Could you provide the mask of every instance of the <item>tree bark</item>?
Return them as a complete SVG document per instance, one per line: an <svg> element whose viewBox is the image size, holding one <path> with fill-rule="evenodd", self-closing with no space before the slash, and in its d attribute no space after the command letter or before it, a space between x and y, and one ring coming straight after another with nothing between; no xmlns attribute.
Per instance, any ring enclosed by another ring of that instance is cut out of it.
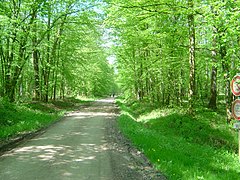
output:
<svg viewBox="0 0 240 180"><path fill-rule="evenodd" d="M49 94L48 96L49 90L49 78L51 65L50 64L50 41L51 35L50 31L51 27L51 8L49 4L48 11L48 21L47 26L48 30L47 35L47 49L45 69L43 74L44 86L44 97L43 97L45 102L48 102L49 97L48 99Z"/></svg>
<svg viewBox="0 0 240 180"><path fill-rule="evenodd" d="M37 49L37 37L36 32L37 34L37 29L36 22L33 22L36 20L37 16L37 10L33 9L32 15L33 25L33 29L32 46L32 55L34 70L34 81L35 79L34 84L35 84L34 91L34 99L36 100L40 100L40 84L39 67L39 61Z"/></svg>
<svg viewBox="0 0 240 180"><path fill-rule="evenodd" d="M214 110L217 109L217 68L214 64L212 67L211 80L211 92L210 90L211 94L210 99L208 106L210 108Z"/></svg>
<svg viewBox="0 0 240 180"><path fill-rule="evenodd" d="M195 97L194 99L195 93L195 56L195 31L194 16L193 12L190 12L188 16L189 35L189 63L190 67L189 82L189 94L188 98L189 104L189 111L188 109L189 114L193 115L194 113L194 103ZM188 0L188 5L191 11L193 11L193 5L194 7L193 0Z"/></svg>
<svg viewBox="0 0 240 180"><path fill-rule="evenodd" d="M215 64L217 61L216 57L217 53L216 48L216 42L217 30L215 26L213 32L213 44L214 50L212 52L212 60L213 62L211 76L211 81L210 94L210 98L209 102L208 107L214 110L217 109L217 68Z"/></svg>
<svg viewBox="0 0 240 180"><path fill-rule="evenodd" d="M231 111L231 105L233 96L230 89L230 77L229 70L230 68L228 63L226 59L225 60L226 52L226 48L225 44L221 44L220 47L220 54L222 61L222 65L224 74L225 88L225 103L227 118L227 123L230 123L231 119L231 116L229 115Z"/></svg>

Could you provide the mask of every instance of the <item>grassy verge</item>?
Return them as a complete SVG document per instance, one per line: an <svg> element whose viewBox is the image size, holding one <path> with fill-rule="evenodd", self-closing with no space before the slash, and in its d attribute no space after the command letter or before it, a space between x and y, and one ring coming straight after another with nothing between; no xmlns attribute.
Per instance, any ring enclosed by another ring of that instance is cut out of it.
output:
<svg viewBox="0 0 240 180"><path fill-rule="evenodd" d="M201 179L214 180L218 179L222 180L231 179L239 179L240 171L240 164L238 160L238 145L237 132L231 128L231 126L226 124L223 116L219 113L214 112L207 109L199 108L194 118L185 114L185 109L160 109L149 111L148 107L137 104L133 104L131 107L127 107L122 101L118 100L117 102L122 111L118 121L121 131L132 141L135 146L144 152L157 169L164 173L169 179L180 179L184 180L195 179ZM147 108L147 113L145 113L145 108Z"/></svg>
<svg viewBox="0 0 240 180"><path fill-rule="evenodd" d="M17 104L19 105L13 104L8 102L0 101L0 141L4 141L12 137L22 134L35 131L39 129L47 126L53 122L59 119L66 111L70 111L76 109L80 104L88 102L88 100L80 100L72 98L68 98L63 101L56 101L47 103L37 102L33 102L22 104Z"/></svg>

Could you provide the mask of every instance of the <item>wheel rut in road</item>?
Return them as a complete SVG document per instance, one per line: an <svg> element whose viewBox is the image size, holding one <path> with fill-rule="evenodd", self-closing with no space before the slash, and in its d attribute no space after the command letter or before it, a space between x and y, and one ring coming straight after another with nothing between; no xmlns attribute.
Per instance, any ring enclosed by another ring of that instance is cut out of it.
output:
<svg viewBox="0 0 240 180"><path fill-rule="evenodd" d="M121 136L116 127L117 108L114 103L114 99L109 99L111 98L97 101L87 106L83 106L77 111L68 114L60 121L56 123L35 137L24 142L17 147L6 153L0 157L0 179L9 180L69 180L99 180L152 179L164 179L164 177L154 170L138 150L131 150L130 143Z"/></svg>

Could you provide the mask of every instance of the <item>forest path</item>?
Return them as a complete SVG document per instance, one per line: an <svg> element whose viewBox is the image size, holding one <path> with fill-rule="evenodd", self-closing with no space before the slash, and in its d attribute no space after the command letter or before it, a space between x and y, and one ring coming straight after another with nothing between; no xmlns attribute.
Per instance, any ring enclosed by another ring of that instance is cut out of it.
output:
<svg viewBox="0 0 240 180"><path fill-rule="evenodd" d="M0 157L0 179L9 180L43 180L47 179L54 180L82 180L86 179L91 180L139 179L151 179L150 176L142 174L142 170L137 166L138 162L134 162L133 157L125 148L121 147L111 140L111 136L116 133L113 127L117 114L117 108L114 103L114 99L106 99L97 101L88 106L84 106L78 111L69 114L62 120L56 123L34 138L23 143L19 146ZM146 164L144 168L148 168Z"/></svg>

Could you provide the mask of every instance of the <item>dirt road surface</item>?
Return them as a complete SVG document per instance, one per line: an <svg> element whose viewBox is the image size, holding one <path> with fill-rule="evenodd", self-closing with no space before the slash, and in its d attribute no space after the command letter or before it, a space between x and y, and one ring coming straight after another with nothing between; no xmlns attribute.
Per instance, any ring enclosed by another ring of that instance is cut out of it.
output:
<svg viewBox="0 0 240 180"><path fill-rule="evenodd" d="M122 180L161 179L165 179L162 175L154 170L142 153L133 148L128 140L121 135L116 126L117 107L115 105L113 99L104 99L85 106L80 107L79 110L68 114L61 120L37 135L33 138L21 143L19 146L3 154L0 158L0 179L5 180L92 180Z"/></svg>

